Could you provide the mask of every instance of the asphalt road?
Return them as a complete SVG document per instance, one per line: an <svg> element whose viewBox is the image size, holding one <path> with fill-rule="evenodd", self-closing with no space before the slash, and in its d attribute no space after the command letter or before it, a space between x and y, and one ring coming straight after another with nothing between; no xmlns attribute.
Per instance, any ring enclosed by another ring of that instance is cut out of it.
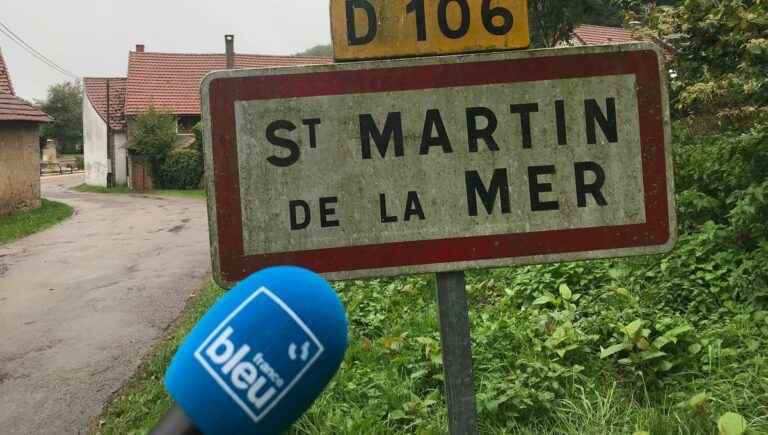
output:
<svg viewBox="0 0 768 435"><path fill-rule="evenodd" d="M22 240L0 247L0 434L66 434L85 433L92 419L98 416L105 402L134 372L144 357L178 316L190 294L205 284L210 270L205 202L199 199L167 198L119 194L87 194L68 191L66 187L82 183L82 176L45 178L41 187L45 197L75 206L76 214L62 224Z"/></svg>

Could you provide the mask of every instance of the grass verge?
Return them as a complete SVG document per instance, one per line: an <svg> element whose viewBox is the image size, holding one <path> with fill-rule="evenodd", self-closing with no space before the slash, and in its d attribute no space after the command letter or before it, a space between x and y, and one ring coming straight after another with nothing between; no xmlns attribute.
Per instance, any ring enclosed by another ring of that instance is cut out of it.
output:
<svg viewBox="0 0 768 435"><path fill-rule="evenodd" d="M199 189L186 190L170 189L160 189L147 193L153 195L192 198L206 198L206 191ZM73 188L74 191L85 193L104 193L117 194L134 193L126 186L119 186L110 188L99 186L95 186L82 184Z"/></svg>
<svg viewBox="0 0 768 435"><path fill-rule="evenodd" d="M190 190L182 190L164 189L162 190L158 190L151 192L154 194L164 196L169 196L191 198L206 198L207 196L206 191L200 189Z"/></svg>
<svg viewBox="0 0 768 435"><path fill-rule="evenodd" d="M117 392L106 406L93 433L98 434L145 434L155 425L170 406L171 402L163 386L163 380L166 368L184 338L196 323L224 292L212 282L193 297L185 308L177 323L166 338L151 351L148 357L131 380Z"/></svg>
<svg viewBox="0 0 768 435"><path fill-rule="evenodd" d="M48 228L70 217L73 213L73 208L65 204L43 199L41 207L33 210L19 211L0 217L0 244L7 243L30 235Z"/></svg>
<svg viewBox="0 0 768 435"><path fill-rule="evenodd" d="M634 300L603 302L604 297L626 297L627 289L612 295L610 281L605 288L598 285L614 268L630 266L625 260L613 262L575 263L468 273L468 294L470 301L480 434L545 434L588 435L649 433L656 435L718 434L718 419L729 410L743 414L750 427L744 435L768 433L767 409L768 385L765 348L760 345L768 313L702 325L698 333L702 340L717 337L700 355L690 359L686 368L653 380L647 367L638 367L639 372L628 371L625 365L599 356L605 336L592 345L584 341L604 328L617 329L625 320L613 325L613 319L630 319L653 308L636 308ZM348 312L350 324L349 346L341 370L318 400L286 434L445 434L447 427L434 281L430 275L413 277L339 282L334 284ZM212 284L190 303L179 326L153 353L139 372L106 408L98 434L145 434L171 405L162 385L163 374L182 338L223 292ZM540 288L550 288L555 281L572 282L574 306L565 310L529 304ZM568 313L569 339L585 342L562 357L548 347L558 346L548 328ZM740 343L755 342L752 349ZM687 355L685 348L677 355Z"/></svg>
<svg viewBox="0 0 768 435"><path fill-rule="evenodd" d="M120 186L109 188L101 186L97 186L82 184L72 188L72 190L79 192L86 193L130 193L129 187L125 186Z"/></svg>

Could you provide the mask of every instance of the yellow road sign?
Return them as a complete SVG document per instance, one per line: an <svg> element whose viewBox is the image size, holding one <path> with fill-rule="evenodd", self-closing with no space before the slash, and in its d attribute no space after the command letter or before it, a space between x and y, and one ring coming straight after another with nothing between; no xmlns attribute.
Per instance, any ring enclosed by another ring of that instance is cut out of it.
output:
<svg viewBox="0 0 768 435"><path fill-rule="evenodd" d="M337 61L403 57L527 48L530 43L527 0L330 0L334 57Z"/></svg>

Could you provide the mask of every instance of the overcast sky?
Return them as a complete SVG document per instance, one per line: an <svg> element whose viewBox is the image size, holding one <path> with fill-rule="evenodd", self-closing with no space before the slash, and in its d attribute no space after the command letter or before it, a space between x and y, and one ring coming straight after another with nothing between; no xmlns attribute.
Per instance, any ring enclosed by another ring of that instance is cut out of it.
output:
<svg viewBox="0 0 768 435"><path fill-rule="evenodd" d="M315 45L330 43L329 5L327 0L256 0L244 1L222 0L184 0L178 1L156 0L0 0L0 20L30 45L62 67L80 76L126 76L128 52L137 44L144 43L147 51L201 53L224 52L224 34L231 33L236 35L236 52L256 54L293 54ZM45 99L47 86L71 79L35 59L6 36L0 33L0 47L7 63L16 93L26 99Z"/></svg>

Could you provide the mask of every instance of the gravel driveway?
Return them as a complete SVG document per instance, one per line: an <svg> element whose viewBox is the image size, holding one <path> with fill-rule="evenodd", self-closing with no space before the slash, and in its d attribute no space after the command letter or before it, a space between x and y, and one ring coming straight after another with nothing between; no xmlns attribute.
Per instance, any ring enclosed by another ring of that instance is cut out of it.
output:
<svg viewBox="0 0 768 435"><path fill-rule="evenodd" d="M68 191L67 187L82 183L82 175L43 179L42 196L73 205L77 211L74 217L55 227L22 240L0 247L0 432L4 434L58 434L85 433L90 419L99 414L106 400L130 377L146 354L180 313L189 295L206 283L210 270L205 202L199 199L167 198L120 194L88 194Z"/></svg>

